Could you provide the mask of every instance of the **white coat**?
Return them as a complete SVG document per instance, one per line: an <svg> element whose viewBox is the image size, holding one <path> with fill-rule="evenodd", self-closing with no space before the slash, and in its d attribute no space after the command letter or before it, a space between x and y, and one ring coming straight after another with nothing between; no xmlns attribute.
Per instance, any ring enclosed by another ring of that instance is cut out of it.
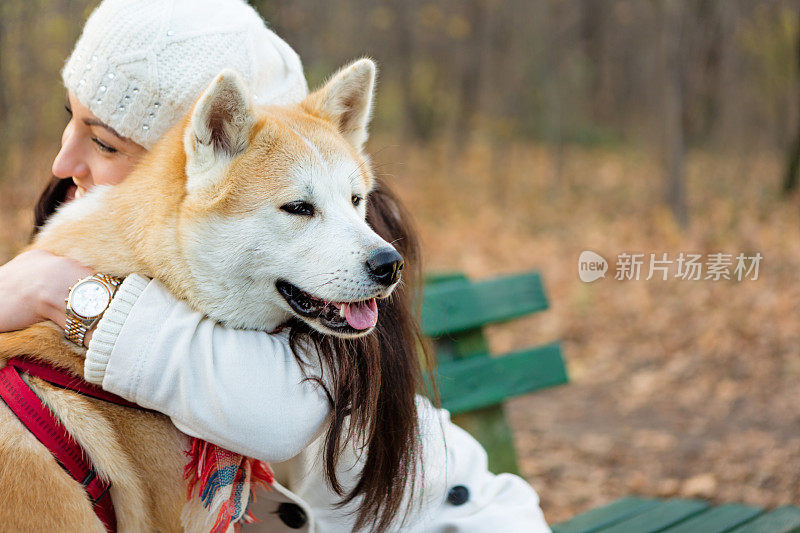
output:
<svg viewBox="0 0 800 533"><path fill-rule="evenodd" d="M324 482L322 464L323 431L329 412L327 398L317 385L305 380L285 335L223 328L173 297L159 282L132 274L124 281L94 333L86 359L85 378L122 397L167 414L181 431L243 454L270 462L277 475L272 492L260 492L253 511L262 523L244 532L293 531L326 533L352 531L354 502L343 508L335 507L338 498ZM417 398L422 444L422 474L419 491L405 522L395 524L392 530L419 532L472 532L535 533L549 531L539 506L538 495L523 479L510 474L490 474L485 451L470 435L450 422L448 412L435 409L426 398ZM340 458L338 474L345 488L354 486L362 459L352 446Z"/></svg>

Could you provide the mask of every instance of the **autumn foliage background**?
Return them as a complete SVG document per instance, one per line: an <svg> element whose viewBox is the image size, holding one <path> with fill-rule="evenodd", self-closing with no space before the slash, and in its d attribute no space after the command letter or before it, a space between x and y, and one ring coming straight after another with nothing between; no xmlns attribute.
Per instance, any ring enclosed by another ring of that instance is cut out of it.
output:
<svg viewBox="0 0 800 533"><path fill-rule="evenodd" d="M414 214L423 237L427 271L460 269L475 277L541 269L553 305L549 311L489 331L496 353L561 338L572 379L569 385L515 399L507 404L523 474L538 490L548 519L554 522L626 494L699 497L772 506L800 502L800 201L789 169L797 153L800 92L798 73L798 2L731 0L584 1L472 0L366 2L362 0L267 0L251 2L303 58L312 87L348 60L365 54L377 58L381 71L370 149L378 174L398 190ZM77 0L6 0L0 4L0 261L8 260L28 241L34 197L47 178L66 118L59 70L95 1ZM619 253L762 253L758 280L728 281L620 281L613 279L613 263ZM612 263L607 279L582 284L577 275L577 258L583 250L594 250Z"/></svg>

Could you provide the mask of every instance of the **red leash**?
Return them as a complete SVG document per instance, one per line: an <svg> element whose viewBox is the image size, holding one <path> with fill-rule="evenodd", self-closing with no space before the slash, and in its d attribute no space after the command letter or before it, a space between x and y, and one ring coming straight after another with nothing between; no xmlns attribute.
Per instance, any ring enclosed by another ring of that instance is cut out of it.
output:
<svg viewBox="0 0 800 533"><path fill-rule="evenodd" d="M84 487L91 502L95 513L110 533L116 532L116 518L112 501L109 493L110 483L97 476L92 464L84 450L68 433L62 424L52 412L21 378L20 372L24 372L42 379L55 385L106 401L129 407L142 408L134 404L107 392L67 372L33 360L16 358L8 361L7 365L0 370L0 397L34 436L50 451L63 468L78 482Z"/></svg>

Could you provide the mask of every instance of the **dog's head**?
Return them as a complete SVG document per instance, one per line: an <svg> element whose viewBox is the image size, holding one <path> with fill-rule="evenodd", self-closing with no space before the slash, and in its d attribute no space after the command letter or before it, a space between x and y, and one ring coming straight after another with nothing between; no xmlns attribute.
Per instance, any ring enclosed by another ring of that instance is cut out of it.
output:
<svg viewBox="0 0 800 533"><path fill-rule="evenodd" d="M364 58L340 70L326 84L298 105L254 107L238 74L224 70L199 97L184 126L183 139L186 161L186 199L183 203L180 239L201 306L213 317L236 327L272 329L294 315L321 332L350 338L370 332L377 322L377 299L386 298L399 283L403 260L396 250L365 223L367 197L375 181L366 155L362 151L367 135L375 77L375 64Z"/></svg>

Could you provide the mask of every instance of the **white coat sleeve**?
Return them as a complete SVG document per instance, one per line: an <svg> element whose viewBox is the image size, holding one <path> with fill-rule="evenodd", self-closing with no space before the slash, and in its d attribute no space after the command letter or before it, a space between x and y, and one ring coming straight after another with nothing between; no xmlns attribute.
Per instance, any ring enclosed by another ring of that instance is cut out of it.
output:
<svg viewBox="0 0 800 533"><path fill-rule="evenodd" d="M86 379L119 396L169 416L176 427L188 435L198 437L235 452L266 461L281 462L295 456L320 434L329 412L327 396L319 385L307 379L289 346L288 335L225 328L178 300L159 282L134 274L126 277L91 338L85 366ZM311 362L308 375L314 375L318 368Z"/></svg>

